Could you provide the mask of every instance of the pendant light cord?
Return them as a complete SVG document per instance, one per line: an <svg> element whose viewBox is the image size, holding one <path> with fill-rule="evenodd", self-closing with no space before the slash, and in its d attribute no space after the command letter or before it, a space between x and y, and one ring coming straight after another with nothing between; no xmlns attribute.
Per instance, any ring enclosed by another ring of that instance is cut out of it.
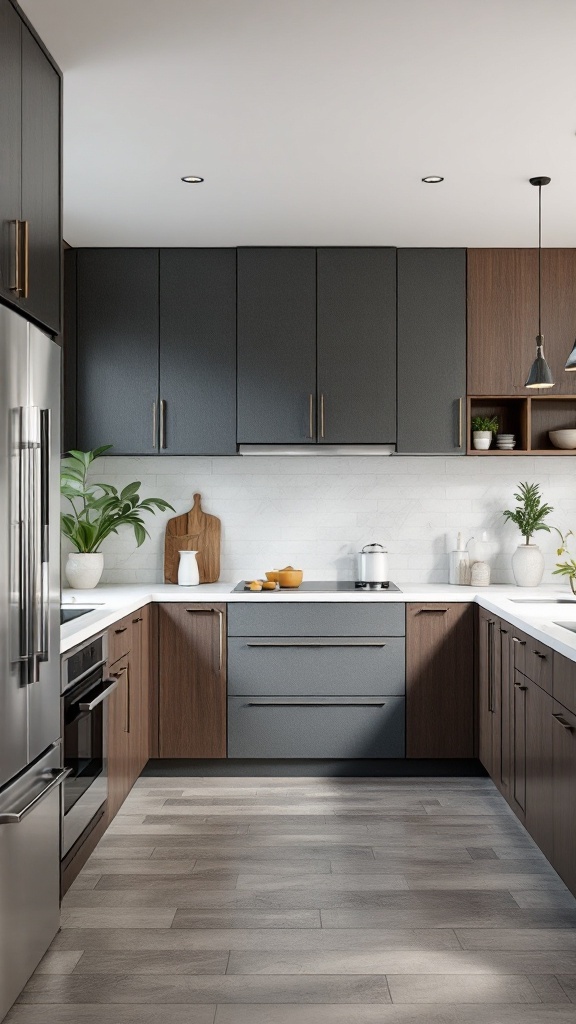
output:
<svg viewBox="0 0 576 1024"><path fill-rule="evenodd" d="M542 237L541 197L541 192L542 186L539 184L539 230L538 253L538 334L539 336L538 343L541 344L541 259Z"/></svg>

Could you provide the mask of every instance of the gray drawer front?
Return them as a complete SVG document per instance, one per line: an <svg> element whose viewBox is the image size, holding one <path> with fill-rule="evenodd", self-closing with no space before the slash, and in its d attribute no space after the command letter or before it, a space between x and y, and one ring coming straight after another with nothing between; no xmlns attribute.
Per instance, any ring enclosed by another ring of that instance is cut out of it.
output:
<svg viewBox="0 0 576 1024"><path fill-rule="evenodd" d="M404 637L317 637L229 637L228 648L228 691L230 695L300 695L304 694L329 695L403 695L405 691Z"/></svg>
<svg viewBox="0 0 576 1024"><path fill-rule="evenodd" d="M294 697L231 697L228 701L228 758L276 758L280 759L303 758L401 758L405 756L405 699L397 696L332 698Z"/></svg>
<svg viewBox="0 0 576 1024"><path fill-rule="evenodd" d="M252 636L285 637L308 636L326 637L403 636L405 632L405 604L397 602L378 605L374 603L288 603L272 605L261 602L247 603L228 603L228 636Z"/></svg>

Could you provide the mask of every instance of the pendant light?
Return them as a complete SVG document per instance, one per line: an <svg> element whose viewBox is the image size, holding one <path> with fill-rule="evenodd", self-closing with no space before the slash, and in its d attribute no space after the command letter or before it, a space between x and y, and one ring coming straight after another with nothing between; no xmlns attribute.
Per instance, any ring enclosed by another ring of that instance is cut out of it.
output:
<svg viewBox="0 0 576 1024"><path fill-rule="evenodd" d="M543 353L543 337L541 329L541 282L542 278L541 269L542 236L541 191L542 187L550 183L551 179L546 176L537 176L529 179L531 184L538 187L539 201L539 229L538 252L538 334L536 340L536 357L531 367L525 384L525 388L539 389L554 387L554 381L552 373Z"/></svg>

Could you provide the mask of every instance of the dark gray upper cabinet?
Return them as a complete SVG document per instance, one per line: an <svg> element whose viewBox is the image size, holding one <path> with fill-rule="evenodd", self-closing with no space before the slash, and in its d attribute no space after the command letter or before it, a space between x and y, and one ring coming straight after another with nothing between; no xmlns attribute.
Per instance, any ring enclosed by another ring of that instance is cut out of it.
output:
<svg viewBox="0 0 576 1024"><path fill-rule="evenodd" d="M466 250L451 248L410 248L398 250L398 429L397 450L400 455L413 453L463 455L466 449L465 408L466 382Z"/></svg>
<svg viewBox="0 0 576 1024"><path fill-rule="evenodd" d="M236 453L236 250L223 248L160 249L160 415L162 419L161 443L166 454L221 455Z"/></svg>
<svg viewBox="0 0 576 1024"><path fill-rule="evenodd" d="M159 355L158 312L159 253L157 249L100 248L77 250L77 446L85 451L107 443L114 445L112 454L152 454L158 451L158 359Z"/></svg>
<svg viewBox="0 0 576 1024"><path fill-rule="evenodd" d="M391 248L363 247L337 247L317 249L317 300L318 442L329 444L376 444L393 443L396 439L396 250Z"/></svg>
<svg viewBox="0 0 576 1024"><path fill-rule="evenodd" d="M0 0L0 296L55 333L60 331L61 271L61 75L33 34L8 0Z"/></svg>
<svg viewBox="0 0 576 1024"><path fill-rule="evenodd" d="M316 250L312 248L259 247L238 249L237 303L238 375L238 443L245 443L309 443L316 439Z"/></svg>

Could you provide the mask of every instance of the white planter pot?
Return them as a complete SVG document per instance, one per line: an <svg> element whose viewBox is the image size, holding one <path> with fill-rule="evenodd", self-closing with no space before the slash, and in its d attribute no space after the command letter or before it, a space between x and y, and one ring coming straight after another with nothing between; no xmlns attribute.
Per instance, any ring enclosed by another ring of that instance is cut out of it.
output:
<svg viewBox="0 0 576 1024"><path fill-rule="evenodd" d="M473 446L475 450L485 450L489 449L491 444L493 435L491 431L473 431Z"/></svg>
<svg viewBox="0 0 576 1024"><path fill-rule="evenodd" d="M512 557L512 567L517 586L525 587L537 587L541 583L543 576L545 564L544 558L537 544L521 544L517 548Z"/></svg>
<svg viewBox="0 0 576 1024"><path fill-rule="evenodd" d="M89 553L70 552L65 567L66 578L72 589L91 589L97 586L101 578L104 566L104 557L101 552Z"/></svg>

